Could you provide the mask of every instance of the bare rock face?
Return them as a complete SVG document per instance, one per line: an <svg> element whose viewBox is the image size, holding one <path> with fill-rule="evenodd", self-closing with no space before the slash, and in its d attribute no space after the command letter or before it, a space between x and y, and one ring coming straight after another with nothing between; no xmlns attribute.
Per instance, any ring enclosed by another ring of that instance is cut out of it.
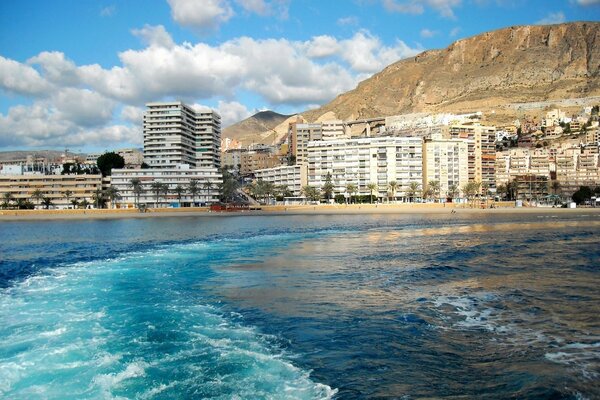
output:
<svg viewBox="0 0 600 400"><path fill-rule="evenodd" d="M600 22L579 22L558 25L513 27L482 34L455 42L446 49L426 51L414 57L396 62L358 85L356 89L341 95L325 106L303 114L309 122L328 112L332 112L340 119L365 118L415 112L428 112L489 110L515 103L540 102L558 99L600 96Z"/></svg>

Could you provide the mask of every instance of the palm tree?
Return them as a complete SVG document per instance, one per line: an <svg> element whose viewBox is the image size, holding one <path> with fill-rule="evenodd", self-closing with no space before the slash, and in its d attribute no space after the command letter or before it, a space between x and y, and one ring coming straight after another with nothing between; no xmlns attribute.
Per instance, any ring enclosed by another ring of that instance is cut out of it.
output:
<svg viewBox="0 0 600 400"><path fill-rule="evenodd" d="M346 186L346 192L349 194L350 198L350 203L352 203L352 194L357 192L357 190L356 185L355 185L352 183L348 183Z"/></svg>
<svg viewBox="0 0 600 400"><path fill-rule="evenodd" d="M456 198L459 194L459 188L457 184L453 184L449 186L448 191L448 196L452 198L452 199Z"/></svg>
<svg viewBox="0 0 600 400"><path fill-rule="evenodd" d="M416 182L410 182L409 187L407 191L408 196L411 202L415 199L414 198L417 194L418 193L420 184Z"/></svg>
<svg viewBox="0 0 600 400"><path fill-rule="evenodd" d="M195 200L198 193L199 192L198 181L197 179L191 179L189 182L188 186L188 190L192 197L192 206L195 206Z"/></svg>
<svg viewBox="0 0 600 400"><path fill-rule="evenodd" d="M556 180L554 180L551 182L551 186L554 195L557 195L559 190L561 187L560 182Z"/></svg>
<svg viewBox="0 0 600 400"><path fill-rule="evenodd" d="M31 194L32 199L37 200L38 202L42 200L44 197L44 193L38 188Z"/></svg>
<svg viewBox="0 0 600 400"><path fill-rule="evenodd" d="M185 192L185 188L178 184L174 189L173 191L175 192L178 198L179 205L181 208L181 202L182 196Z"/></svg>
<svg viewBox="0 0 600 400"><path fill-rule="evenodd" d="M433 180L435 181L430 181L428 184L428 190L431 195L439 200L441 186L439 181Z"/></svg>
<svg viewBox="0 0 600 400"><path fill-rule="evenodd" d="M388 183L389 191L390 189L391 196L394 200L395 202L396 191L398 187L398 183L396 181L392 181Z"/></svg>
<svg viewBox="0 0 600 400"><path fill-rule="evenodd" d="M320 193L319 191L316 187L308 185L302 188L302 193L311 201L319 201L320 199Z"/></svg>
<svg viewBox="0 0 600 400"><path fill-rule="evenodd" d="M203 187L206 191L206 197L207 201L206 201L208 204L211 198L210 193L213 187L213 183L208 180L207 180L203 183Z"/></svg>
<svg viewBox="0 0 600 400"><path fill-rule="evenodd" d="M79 206L78 199L76 198L73 199L69 202L73 205L74 209L78 207Z"/></svg>
<svg viewBox="0 0 600 400"><path fill-rule="evenodd" d="M3 194L4 202L4 207L8 208L10 207L10 203L13 197L12 193L8 192L7 192Z"/></svg>
<svg viewBox="0 0 600 400"><path fill-rule="evenodd" d="M330 173L328 172L326 176L325 182L322 188L323 195L324 195L326 200L330 200L333 196L334 188L332 181L332 178Z"/></svg>
<svg viewBox="0 0 600 400"><path fill-rule="evenodd" d="M367 188L370 192L370 202L372 205L373 201L373 194L378 188L377 184L371 182L367 184Z"/></svg>
<svg viewBox="0 0 600 400"><path fill-rule="evenodd" d="M507 193L507 185L503 184L497 185L496 192L500 200L503 200Z"/></svg>
<svg viewBox="0 0 600 400"><path fill-rule="evenodd" d="M68 204L70 202L70 198L73 194L74 193L70 190L66 190L63 195L64 195L65 198Z"/></svg>
<svg viewBox="0 0 600 400"><path fill-rule="evenodd" d="M111 186L105 190L104 193L105 197L109 200L111 204L111 208L115 208L115 206L114 201L117 200L121 199L121 196L118 190L115 186Z"/></svg>
<svg viewBox="0 0 600 400"><path fill-rule="evenodd" d="M158 181L153 181L151 185L151 188L155 195L155 208L158 208L158 202L160 195L160 194L164 192L164 185L162 182Z"/></svg>
<svg viewBox="0 0 600 400"><path fill-rule="evenodd" d="M132 187L134 195L135 206L139 209L139 203L140 197L143 192L143 188L141 182L139 178L135 178L131 179L130 184Z"/></svg>
<svg viewBox="0 0 600 400"><path fill-rule="evenodd" d="M48 210L51 205L53 205L53 203L50 198L46 197L43 197L41 203L45 208L46 209Z"/></svg>
<svg viewBox="0 0 600 400"><path fill-rule="evenodd" d="M93 201L96 208L103 208L103 203L104 205L105 199L104 194L100 188L99 189L98 187L92 196Z"/></svg>

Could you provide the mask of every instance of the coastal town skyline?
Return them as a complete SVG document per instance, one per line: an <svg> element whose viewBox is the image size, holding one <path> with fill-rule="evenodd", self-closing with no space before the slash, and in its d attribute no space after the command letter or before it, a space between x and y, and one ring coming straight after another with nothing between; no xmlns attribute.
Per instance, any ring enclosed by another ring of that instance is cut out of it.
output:
<svg viewBox="0 0 600 400"><path fill-rule="evenodd" d="M122 147L141 147L141 118L146 102L164 99L180 99L198 107L210 107L220 112L224 128L264 108L292 114L323 104L395 61L415 55L424 50L443 47L461 38L512 25L561 23L579 20L597 20L599 1L567 1L549 5L541 1L515 2L475 1L350 1L343 7L286 1L212 1L190 12L190 3L180 0L154 2L149 8L130 2L91 4L3 3L0 49L0 69L5 78L0 81L0 147L7 150L54 148L68 148L92 151ZM495 14L493 22L480 16Z"/></svg>

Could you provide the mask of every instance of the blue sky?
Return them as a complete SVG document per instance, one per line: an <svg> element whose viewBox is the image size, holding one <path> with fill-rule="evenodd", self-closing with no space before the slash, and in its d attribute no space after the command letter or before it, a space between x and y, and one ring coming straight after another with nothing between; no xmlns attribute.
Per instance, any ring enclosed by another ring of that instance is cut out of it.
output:
<svg viewBox="0 0 600 400"><path fill-rule="evenodd" d="M94 151L142 145L141 119L145 102L167 99L180 99L196 106L216 108L221 114L225 125L241 120L259 110L268 109L290 114L323 104L397 60L413 56L426 49L443 48L458 39L513 25L544 24L586 20L600 21L600 0L202 0L110 0L28 1L6 0L0 2L0 150L68 147L73 150Z"/></svg>

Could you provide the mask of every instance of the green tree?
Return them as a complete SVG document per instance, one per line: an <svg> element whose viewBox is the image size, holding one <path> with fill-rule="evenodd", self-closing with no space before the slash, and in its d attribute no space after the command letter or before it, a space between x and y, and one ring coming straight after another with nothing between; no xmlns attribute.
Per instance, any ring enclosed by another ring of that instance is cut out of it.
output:
<svg viewBox="0 0 600 400"><path fill-rule="evenodd" d="M208 179L203 183L203 187L206 191L207 204L211 199L210 193L213 188L213 184Z"/></svg>
<svg viewBox="0 0 600 400"><path fill-rule="evenodd" d="M302 192L306 197L309 201L319 201L320 199L320 193L319 191L316 187L308 185L302 188Z"/></svg>
<svg viewBox="0 0 600 400"><path fill-rule="evenodd" d="M184 187L178 184L173 190L175 194L176 194L178 199L179 205L181 208L181 203L182 197L186 190Z"/></svg>
<svg viewBox="0 0 600 400"><path fill-rule="evenodd" d="M71 205L72 204L74 209L78 208L79 204L78 200L79 199L75 198L70 201Z"/></svg>
<svg viewBox="0 0 600 400"><path fill-rule="evenodd" d="M196 195L197 197L199 191L198 180L196 179L191 179L189 182L188 187L187 189L190 194L192 197L192 206L195 206L196 202Z"/></svg>
<svg viewBox="0 0 600 400"><path fill-rule="evenodd" d="M66 190L63 195L64 195L65 198L68 204L70 202L70 198L73 194L74 193L70 190Z"/></svg>
<svg viewBox="0 0 600 400"><path fill-rule="evenodd" d="M155 208L158 208L158 205L159 199L162 193L164 193L165 188L164 190L165 185L162 182L158 181L153 181L150 187L153 192L155 196Z"/></svg>
<svg viewBox="0 0 600 400"><path fill-rule="evenodd" d="M96 208L104 208L104 207L106 200L104 193L99 187L92 195L92 199Z"/></svg>
<svg viewBox="0 0 600 400"><path fill-rule="evenodd" d="M496 192L500 200L504 199L506 197L507 191L507 185L503 184L497 185Z"/></svg>
<svg viewBox="0 0 600 400"><path fill-rule="evenodd" d="M90 204L88 200L84 198L80 203L80 206L84 209L86 209Z"/></svg>
<svg viewBox="0 0 600 400"><path fill-rule="evenodd" d="M332 181L332 177L330 173L328 172L326 176L324 185L322 187L322 191L324 196L326 200L330 200L333 196L334 188Z"/></svg>
<svg viewBox="0 0 600 400"><path fill-rule="evenodd" d="M135 204L136 208L139 208L140 204L140 197L144 190L140 179L138 178L134 178L130 180L130 184L132 188L134 194Z"/></svg>
<svg viewBox="0 0 600 400"><path fill-rule="evenodd" d="M105 190L104 191L103 196L104 194L104 198L108 199L111 205L111 208L115 208L115 201L119 200L121 199L121 195L118 189L114 186L111 186Z"/></svg>
<svg viewBox="0 0 600 400"><path fill-rule="evenodd" d="M45 208L47 211L53 204L53 203L51 199L47 197L43 197L41 201L41 203Z"/></svg>
<svg viewBox="0 0 600 400"><path fill-rule="evenodd" d="M222 202L229 203L233 201L235 194L239 187L239 183L232 174L225 170L222 172L223 180L219 188L220 195Z"/></svg>
<svg viewBox="0 0 600 400"><path fill-rule="evenodd" d="M346 186L346 191L349 195L349 202L352 203L353 197L354 194L357 193L357 189L356 185L352 183L348 183ZM356 203L356 198L355 201Z"/></svg>
<svg viewBox="0 0 600 400"><path fill-rule="evenodd" d="M116 153L112 152L108 152L98 157L97 161L97 165L103 177L104 176L110 176L112 169L116 169L123 168L125 164L124 158L120 155Z"/></svg>
<svg viewBox="0 0 600 400"><path fill-rule="evenodd" d="M378 187L376 183L371 182L367 184L367 188L370 192L370 202L372 205L373 201L374 192L377 191Z"/></svg>
<svg viewBox="0 0 600 400"><path fill-rule="evenodd" d="M38 201L38 203L45 197L44 192L39 189L35 189L31 196L32 198L33 199Z"/></svg>
<svg viewBox="0 0 600 400"><path fill-rule="evenodd" d="M410 201L412 202L415 200L414 199L418 193L420 184L417 182L410 182L409 187L407 191L407 197L408 195Z"/></svg>
<svg viewBox="0 0 600 400"><path fill-rule="evenodd" d="M398 183L396 181L392 181L388 183L389 193L390 191L391 196L394 200L395 202L396 198L396 192L398 187Z"/></svg>
<svg viewBox="0 0 600 400"><path fill-rule="evenodd" d="M582 204L590 200L593 194L593 193L592 189L588 186L580 186L579 190L575 192L572 196L572 200L577 204Z"/></svg>
<svg viewBox="0 0 600 400"><path fill-rule="evenodd" d="M3 195L4 202L3 203L3 208L10 208L10 204L13 198L13 197L12 193L9 192L5 192Z"/></svg>
<svg viewBox="0 0 600 400"><path fill-rule="evenodd" d="M435 180L428 182L428 190L430 194L430 195L436 199L440 200L440 194L441 186L439 181Z"/></svg>
<svg viewBox="0 0 600 400"><path fill-rule="evenodd" d="M453 199L457 197L458 197L460 189L459 188L457 184L453 184L449 186L448 191L448 196Z"/></svg>

